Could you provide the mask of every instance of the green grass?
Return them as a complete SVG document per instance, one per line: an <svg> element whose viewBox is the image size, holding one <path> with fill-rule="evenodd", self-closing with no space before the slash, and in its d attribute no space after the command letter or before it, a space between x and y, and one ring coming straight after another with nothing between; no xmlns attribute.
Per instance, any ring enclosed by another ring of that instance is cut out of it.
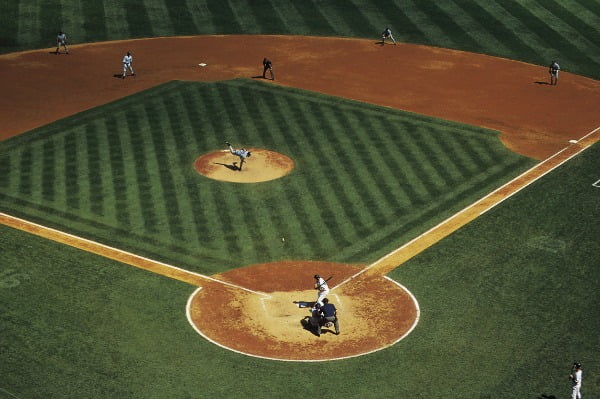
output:
<svg viewBox="0 0 600 399"><path fill-rule="evenodd" d="M223 350L198 336L185 320L185 304L194 287L5 227L0 225L0 249L4 257L0 272L0 314L2 361L0 368L0 397L36 398L42 394L48 397L181 398L282 397L297 398L322 394L322 386L315 383L315 373L326 377L328 389L343 398L394 398L403 397L434 398L520 398L567 397L570 391L566 375L574 358L584 364L584 393L591 398L600 394L593 372L600 367L597 355L599 322L597 316L599 271L596 260L599 225L588 222L600 218L596 170L600 147L597 145L390 274L416 294L422 310L419 325L406 339L386 350L358 358L315 364L277 362L255 359Z"/></svg>
<svg viewBox="0 0 600 399"><path fill-rule="evenodd" d="M92 239L203 273L213 273L253 263L293 259L306 259L369 263L418 235L533 164L532 160L510 153L500 143L496 132L330 97L243 80L220 83L173 82L0 143L0 163L7 166L7 173L0 186L0 209ZM286 154L296 162L296 169L287 177L262 184L225 184L197 175L192 166L198 156L224 147L225 140L241 145L265 148Z"/></svg>
<svg viewBox="0 0 600 399"><path fill-rule="evenodd" d="M350 37L377 39L386 25L391 27L397 40L406 42L452 48L516 59L545 66L553 59L558 59L564 70L600 79L600 49L597 26L600 21L600 2L596 0L537 1L531 0L458 0L441 2L434 0L377 0L333 0L329 1L309 0L301 2L290 0L249 2L240 0L224 1L217 0L177 1L148 0L142 1L115 1L31 0L29 1L5 1L0 6L0 52L12 52L25 49L51 47L57 31L62 29L68 33L73 43L91 42L144 37L223 34L287 34Z"/></svg>

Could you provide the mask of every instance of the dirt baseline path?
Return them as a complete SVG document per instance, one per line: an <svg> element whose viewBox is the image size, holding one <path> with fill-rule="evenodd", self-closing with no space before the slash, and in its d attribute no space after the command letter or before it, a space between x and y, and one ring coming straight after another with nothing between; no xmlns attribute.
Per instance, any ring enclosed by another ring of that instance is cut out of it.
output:
<svg viewBox="0 0 600 399"><path fill-rule="evenodd" d="M208 81L236 78L255 78L262 73L261 60L266 56L273 60L277 84L305 89L499 130L503 141L512 150L539 160L545 159L567 146L569 140L576 139L597 128L600 105L600 82L563 72L557 87L547 86L547 68L508 60L457 51L404 44L380 46L373 40L279 36L204 36L200 37L164 38L72 46L70 55L52 55L49 49L0 56L0 87L5 95L0 97L1 139L5 139L62 118L106 103L174 79ZM258 356L290 360L322 360L355 355L388 346L408 332L417 320L418 310L408 294L381 277L390 270L476 217L482 209L500 201L567 157L598 140L596 134L572 146L560 157L538 168L447 224L371 265L367 271L337 291L335 298L342 309L342 335L323 334L328 351L312 351L314 338L299 326L303 310L290 307L290 298L314 295L313 291L306 291L306 281L296 281L294 286L264 288L256 277L267 270L272 280L288 281L293 276L311 277L313 270L303 276L299 269L312 268L323 274L334 271L339 279L361 270L359 266L303 262L284 262L236 269L213 278L252 289L268 291L271 302L261 301L259 297L200 276L159 264L38 226L33 226L5 215L0 219L2 223L202 287L190 301L188 314L193 324L207 337L229 348ZM373 284L387 296L395 303L392 311L379 316L360 313L373 299L364 294ZM134 53L137 76L123 80L113 77L121 72L121 58L129 49ZM228 316L226 320L210 310L227 302Z"/></svg>
<svg viewBox="0 0 600 399"><path fill-rule="evenodd" d="M174 79L211 81L243 77L250 78L262 75L262 58L269 57L273 62L277 84L305 89L499 130L506 145L517 152L541 160L563 148L570 139L576 139L597 127L600 104L600 82L561 71L558 87L548 86L547 68L498 58L452 50L405 44L379 46L375 40L365 40L295 36L207 36L135 40L71 46L71 55L53 55L50 49L0 55L0 115L3 125L0 131L0 140ZM132 50L137 77L123 80L113 76L122 72L121 60L127 50Z"/></svg>

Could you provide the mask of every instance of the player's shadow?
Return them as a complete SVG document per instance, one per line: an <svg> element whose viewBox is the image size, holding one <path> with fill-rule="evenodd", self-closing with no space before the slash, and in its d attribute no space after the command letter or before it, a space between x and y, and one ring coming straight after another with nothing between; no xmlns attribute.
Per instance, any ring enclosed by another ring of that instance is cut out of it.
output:
<svg viewBox="0 0 600 399"><path fill-rule="evenodd" d="M305 330L316 336L317 336L316 327L312 326L310 322L310 316L305 316L300 322L304 330Z"/></svg>
<svg viewBox="0 0 600 399"><path fill-rule="evenodd" d="M557 399L555 395L550 395L542 394L537 398L540 399Z"/></svg>
<svg viewBox="0 0 600 399"><path fill-rule="evenodd" d="M551 83L544 81L536 81L533 83L540 85L548 85Z"/></svg>
<svg viewBox="0 0 600 399"><path fill-rule="evenodd" d="M237 162L235 162L232 164L227 164L223 163L215 162L215 164L223 166L229 169L235 171L237 171L242 170L237 166Z"/></svg>

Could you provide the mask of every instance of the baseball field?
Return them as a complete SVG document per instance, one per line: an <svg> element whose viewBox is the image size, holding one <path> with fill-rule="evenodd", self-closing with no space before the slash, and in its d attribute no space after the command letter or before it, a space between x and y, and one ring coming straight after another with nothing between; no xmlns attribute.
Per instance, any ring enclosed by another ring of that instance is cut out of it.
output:
<svg viewBox="0 0 600 399"><path fill-rule="evenodd" d="M0 299L0 398L255 398L323 396L346 398L570 398L569 373L573 360L583 363L583 396L600 395L598 264L600 203L600 64L599 1L320 1L99 1L45 0L0 4L0 120ZM329 278L330 300L339 310L340 336L327 327L319 338L304 326L309 312L302 304L316 300L313 274ZM54 54L58 30L68 33L70 54ZM136 75L121 79L123 55L132 52ZM562 65L557 86L549 86L548 65L553 58ZM242 167L225 143L253 152ZM262 58L272 59L276 80L263 80ZM381 30L389 25L398 44L381 43Z"/></svg>

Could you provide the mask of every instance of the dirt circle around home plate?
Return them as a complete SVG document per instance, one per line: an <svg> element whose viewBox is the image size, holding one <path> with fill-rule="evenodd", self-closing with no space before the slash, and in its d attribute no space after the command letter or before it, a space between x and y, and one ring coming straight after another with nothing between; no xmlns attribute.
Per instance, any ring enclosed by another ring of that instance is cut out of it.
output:
<svg viewBox="0 0 600 399"><path fill-rule="evenodd" d="M280 153L263 149L249 148L251 156L245 160L243 164L240 164L240 158L232 153L228 150L217 151L202 155L195 160L194 167L197 172L211 179L229 182L244 183L256 183L268 181L280 178L288 174L293 170L295 165L292 159Z"/></svg>
<svg viewBox="0 0 600 399"><path fill-rule="evenodd" d="M208 282L192 294L188 302L188 318L196 331L210 341L225 348L252 356L278 360L301 361L321 361L354 357L373 352L393 345L409 334L418 322L419 309L417 300L405 287L390 279L379 275L359 274L363 266L314 261L284 261L282 262L258 264L233 270L214 276L218 281ZM340 334L335 336L333 327L323 327L320 338L307 325L311 305L317 297L316 290L312 289L314 274L319 274L325 278L332 276L329 282L331 289L328 297L338 310Z"/></svg>

